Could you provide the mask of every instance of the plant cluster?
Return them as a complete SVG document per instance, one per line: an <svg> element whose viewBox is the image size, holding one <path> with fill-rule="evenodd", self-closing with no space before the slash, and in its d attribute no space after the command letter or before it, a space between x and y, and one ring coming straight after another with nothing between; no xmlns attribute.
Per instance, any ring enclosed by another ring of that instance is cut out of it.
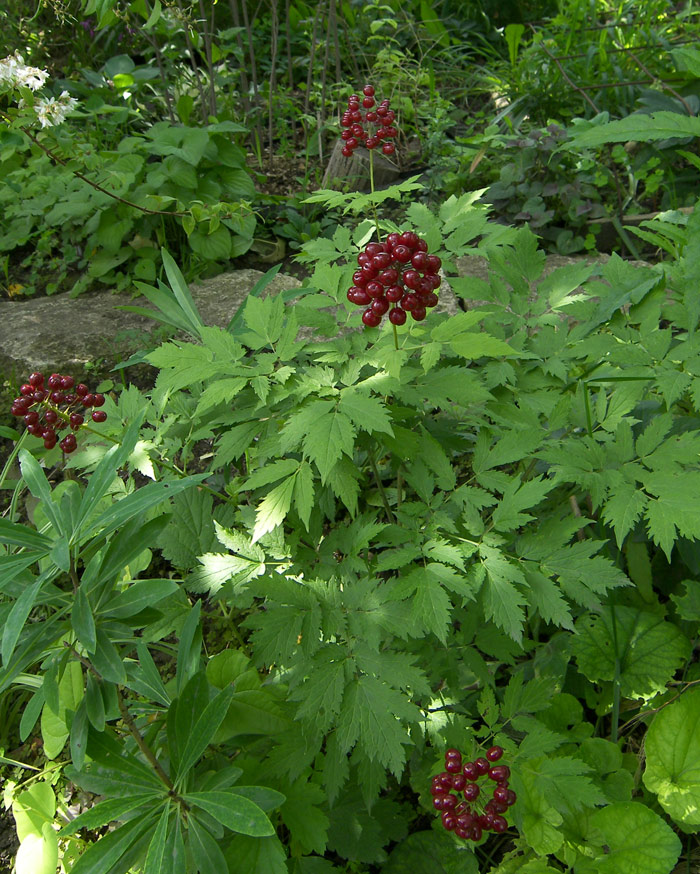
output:
<svg viewBox="0 0 700 874"><path fill-rule="evenodd" d="M386 98L376 105L375 90L371 84L363 87L363 97L353 94L349 99L347 108L341 117L341 124L344 129L341 134L343 142L342 154L346 157L351 157L355 149L362 145L371 152L381 145L383 154L388 156L395 153L395 144L389 141L399 134L393 124L396 115L390 108L390 101ZM360 104L366 110L363 116ZM369 131L363 126L363 122L369 126Z"/></svg>
<svg viewBox="0 0 700 874"><path fill-rule="evenodd" d="M503 750L499 745L488 748L485 756L463 763L463 753L452 747L445 752L445 771L432 778L431 789L434 809L441 811L441 821L444 828L463 840L481 841L484 831L492 831L497 834L503 834L509 825L503 814L517 801L516 793L509 787L510 770L508 766L491 764L503 758ZM495 782L491 799L483 803L483 794L493 787L478 783L483 776ZM458 799L461 792L463 800Z"/></svg>
<svg viewBox="0 0 700 874"><path fill-rule="evenodd" d="M368 306L361 318L367 327L377 327L387 312L391 323L397 326L405 324L408 312L416 322L425 319L427 310L437 305L439 299L435 293L442 282L438 273L442 263L440 258L427 252L427 243L413 231L405 231L400 234L395 232L388 234L384 243L370 242L356 258L360 269L353 273L353 284L347 292L347 300L359 306Z"/></svg>
<svg viewBox="0 0 700 874"><path fill-rule="evenodd" d="M45 450L53 449L57 441L57 432L69 427L71 431L60 441L59 446L64 453L69 454L77 449L77 441L75 433L84 427L84 415L77 410L82 407L84 411L94 408L91 413L92 422L103 423L107 418L106 412L100 408L105 404L105 396L98 392L92 393L84 383L75 384L73 376L53 373L46 379L42 372L33 372L27 382L20 386L20 394L12 401L11 412L13 416L23 418L29 434L43 439Z"/></svg>

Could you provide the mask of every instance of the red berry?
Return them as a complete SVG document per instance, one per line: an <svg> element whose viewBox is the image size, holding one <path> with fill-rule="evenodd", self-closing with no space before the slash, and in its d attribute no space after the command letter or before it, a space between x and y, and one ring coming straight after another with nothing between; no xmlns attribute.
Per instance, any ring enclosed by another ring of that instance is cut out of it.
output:
<svg viewBox="0 0 700 874"><path fill-rule="evenodd" d="M401 234L401 243L406 246L412 249L416 248L419 238L413 231L407 231Z"/></svg>
<svg viewBox="0 0 700 874"><path fill-rule="evenodd" d="M493 817L493 823L491 827L495 833L500 834L504 833L507 830L508 826L506 819L503 816L497 815Z"/></svg>
<svg viewBox="0 0 700 874"><path fill-rule="evenodd" d="M388 268L392 261L392 256L386 252L382 251L373 257L372 262L374 266L381 270ZM398 271L397 276L398 278Z"/></svg>
<svg viewBox="0 0 700 874"><path fill-rule="evenodd" d="M430 792L432 796L441 796L445 794L444 787L439 783L432 783Z"/></svg>
<svg viewBox="0 0 700 874"><path fill-rule="evenodd" d="M387 155L391 155L395 153L395 145L392 143L384 143L382 146L382 150L383 154Z"/></svg>
<svg viewBox="0 0 700 874"><path fill-rule="evenodd" d="M361 138L364 134L364 130L361 124L355 123L352 126L351 131L352 135L357 138Z"/></svg>
<svg viewBox="0 0 700 874"><path fill-rule="evenodd" d="M39 423L34 423L36 424L31 424L27 427L27 431L34 436L41 437L43 434L43 426Z"/></svg>
<svg viewBox="0 0 700 874"><path fill-rule="evenodd" d="M374 299L370 305L371 309L376 313L381 316L385 314L388 310L390 306L389 302L383 297L379 297ZM449 771L451 769L445 768Z"/></svg>
<svg viewBox="0 0 700 874"><path fill-rule="evenodd" d="M416 321L423 321L426 317L426 311L425 307L419 304L418 306L415 306L411 312L412 318Z"/></svg>
<svg viewBox="0 0 700 874"><path fill-rule="evenodd" d="M495 801L490 802L494 813L498 814L502 814L507 810L508 806L505 802Z"/></svg>
<svg viewBox="0 0 700 874"><path fill-rule="evenodd" d="M74 413L70 415L69 423L72 430L76 430L81 427L84 421L84 417L80 414Z"/></svg>
<svg viewBox="0 0 700 874"><path fill-rule="evenodd" d="M73 452L77 447L77 441L75 436L73 433L69 433L60 441L59 445L63 452L67 454Z"/></svg>
<svg viewBox="0 0 700 874"><path fill-rule="evenodd" d="M37 372L33 372L30 376L28 381L32 386L37 387L42 386L44 382L44 377L43 373Z"/></svg>
<svg viewBox="0 0 700 874"><path fill-rule="evenodd" d="M394 268L388 268L381 271L377 279L384 285L389 286L395 285L399 277L398 271Z"/></svg>
<svg viewBox="0 0 700 874"><path fill-rule="evenodd" d="M358 108L353 110L351 114L351 118L354 123L360 123L362 120L362 112ZM355 104L358 106L359 108L359 104Z"/></svg>
<svg viewBox="0 0 700 874"><path fill-rule="evenodd" d="M416 248L419 251L427 252L427 244L423 239L419 238L417 243Z"/></svg>
<svg viewBox="0 0 700 874"><path fill-rule="evenodd" d="M55 432L52 437L44 437L44 447L48 450L52 449L55 447L57 440Z"/></svg>
<svg viewBox="0 0 700 874"><path fill-rule="evenodd" d="M479 775L484 775L489 773L490 767L488 760L482 757L478 757L480 758L475 759L474 764L476 768Z"/></svg>
<svg viewBox="0 0 700 874"><path fill-rule="evenodd" d="M362 320L365 325L369 327L376 327L380 324L381 320L381 316L375 312L371 309L366 309L362 316Z"/></svg>
<svg viewBox="0 0 700 874"><path fill-rule="evenodd" d="M353 272L352 280L354 285L362 287L366 285L368 281L367 277L363 274L361 270Z"/></svg>
<svg viewBox="0 0 700 874"><path fill-rule="evenodd" d="M75 393L77 397L81 398L89 392L88 387L80 382L75 388Z"/></svg>
<svg viewBox="0 0 700 874"><path fill-rule="evenodd" d="M437 305L438 301L438 297L434 293L430 293L422 298L423 305L427 308L431 308Z"/></svg>
<svg viewBox="0 0 700 874"><path fill-rule="evenodd" d="M506 803L509 807L515 804L517 800L517 794L512 790L508 788L508 798Z"/></svg>
<svg viewBox="0 0 700 874"><path fill-rule="evenodd" d="M368 111L366 114L366 121L372 123L378 122L377 121L377 117L378 119L377 113L374 111Z"/></svg>
<svg viewBox="0 0 700 874"><path fill-rule="evenodd" d="M39 420L39 414L35 411L28 411L24 416L24 420L27 425L36 424Z"/></svg>
<svg viewBox="0 0 700 874"><path fill-rule="evenodd" d="M443 826L446 830L450 831L455 829L457 823L457 819L451 811L446 811L442 813L441 819Z"/></svg>
<svg viewBox="0 0 700 874"><path fill-rule="evenodd" d="M52 403L56 405L60 405L64 401L65 397L64 393L59 391L52 391L50 394L50 399Z"/></svg>
<svg viewBox="0 0 700 874"><path fill-rule="evenodd" d="M341 140L346 141L352 138L353 137L353 133L348 129L341 131Z"/></svg>
<svg viewBox="0 0 700 874"><path fill-rule="evenodd" d="M433 807L437 810L443 810L444 801L448 796L443 794L433 796Z"/></svg>
<svg viewBox="0 0 700 874"><path fill-rule="evenodd" d="M49 377L47 381L49 388L53 389L57 389L61 387L61 375L57 373L52 373Z"/></svg>
<svg viewBox="0 0 700 874"><path fill-rule="evenodd" d="M32 395L34 391L34 386L28 383L26 383L21 385L20 390L20 394L23 396L28 397Z"/></svg>
<svg viewBox="0 0 700 874"><path fill-rule="evenodd" d="M389 314L389 319L392 324L398 326L405 324L406 320L406 313L404 310L397 308L393 308Z"/></svg>
<svg viewBox="0 0 700 874"><path fill-rule="evenodd" d="M501 786L497 786L493 792L493 797L495 801L501 804L507 804L508 794L508 789Z"/></svg>
<svg viewBox="0 0 700 874"><path fill-rule="evenodd" d="M481 840L482 836L482 830L481 826L477 823L472 826L470 837L472 841L477 842Z"/></svg>
<svg viewBox="0 0 700 874"><path fill-rule="evenodd" d="M397 232L393 232L388 234L386 239L386 243L392 251L400 242L400 236Z"/></svg>
<svg viewBox="0 0 700 874"><path fill-rule="evenodd" d="M510 770L508 766L504 765L497 765L490 768L488 772L488 775L490 779L496 782L507 780L510 776Z"/></svg>
<svg viewBox="0 0 700 874"><path fill-rule="evenodd" d="M479 797L480 793L480 789L478 785L474 783L467 783L463 790L463 794L465 799L470 802L475 801Z"/></svg>
<svg viewBox="0 0 700 874"><path fill-rule="evenodd" d="M377 114L380 118L384 118L389 110L388 109L386 105L385 105L383 101L378 107L377 110Z"/></svg>
<svg viewBox="0 0 700 874"><path fill-rule="evenodd" d="M353 153L353 150L347 146L343 146L342 150L341 148L341 153L344 157L348 158L352 157Z"/></svg>
<svg viewBox="0 0 700 874"><path fill-rule="evenodd" d="M377 137L368 137L365 144L368 150L373 150L379 145L379 141Z"/></svg>
<svg viewBox="0 0 700 874"><path fill-rule="evenodd" d="M467 782L463 774L460 773L453 776L452 783L453 788L458 791L462 791L465 787ZM392 313L400 313L403 320L397 324L404 324L406 320L406 314L402 310L394 309L389 314L389 318L394 324L392 317Z"/></svg>
<svg viewBox="0 0 700 874"><path fill-rule="evenodd" d="M436 274L429 274L424 277L425 281L429 282L433 290L437 290L442 283L440 276Z"/></svg>
<svg viewBox="0 0 700 874"><path fill-rule="evenodd" d="M414 269L424 272L426 266L427 260L427 254L418 250L411 258L411 263Z"/></svg>
<svg viewBox="0 0 700 874"><path fill-rule="evenodd" d="M102 410L96 410L91 413L91 417L93 422L100 423L104 422L107 418L106 412Z"/></svg>
<svg viewBox="0 0 700 874"><path fill-rule="evenodd" d="M451 758L446 760L445 767L446 771L455 774L460 773L462 769L461 764L461 757L458 761L458 759Z"/></svg>
<svg viewBox="0 0 700 874"><path fill-rule="evenodd" d="M406 311L413 311L416 307L421 305L417 295L412 293L407 293L404 297L401 303L402 308ZM466 774L466 770L464 773Z"/></svg>
<svg viewBox="0 0 700 874"><path fill-rule="evenodd" d="M411 249L404 244L400 243L394 247L393 252L394 259L402 263L407 263L411 259L412 255Z"/></svg>
<svg viewBox="0 0 700 874"><path fill-rule="evenodd" d="M375 101L373 97L369 96L363 98L362 102L362 106L367 109L371 109L375 105Z"/></svg>
<svg viewBox="0 0 700 874"><path fill-rule="evenodd" d="M373 86L368 84L364 86L363 90L363 94L366 96L370 97L374 96L375 92L375 90Z"/></svg>
<svg viewBox="0 0 700 874"><path fill-rule="evenodd" d="M457 825L454 830L455 835L460 838L464 840L468 840L471 833L471 829L464 829Z"/></svg>
<svg viewBox="0 0 700 874"><path fill-rule="evenodd" d="M439 270L442 263L440 258L435 255L427 255L426 260L427 264L426 268L426 272L432 274L436 274Z"/></svg>
<svg viewBox="0 0 700 874"><path fill-rule="evenodd" d="M42 402L47 396L47 392L42 389L36 389L33 394L32 397L35 402Z"/></svg>
<svg viewBox="0 0 700 874"><path fill-rule="evenodd" d="M385 295L388 300L393 303L397 302L401 300L404 294L404 290L401 286L395 285L390 285L386 290Z"/></svg>
<svg viewBox="0 0 700 874"><path fill-rule="evenodd" d="M378 280L373 280L368 282L366 286L366 291L369 296L373 298L377 298L383 295L384 291L384 287Z"/></svg>
<svg viewBox="0 0 700 874"><path fill-rule="evenodd" d="M404 270L403 277L403 281L407 287L414 290L417 289L419 283L421 279L420 274L416 270L412 269Z"/></svg>
<svg viewBox="0 0 700 874"><path fill-rule="evenodd" d="M361 269L364 275L369 279L374 279L378 275L379 269L372 263L368 264L363 264Z"/></svg>
<svg viewBox="0 0 700 874"><path fill-rule="evenodd" d="M69 375L65 375L61 377L61 388L65 390L73 388L75 383L73 377Z"/></svg>
<svg viewBox="0 0 700 874"><path fill-rule="evenodd" d="M83 396L81 400L83 406L87 408L92 406L94 401L94 395L89 392Z"/></svg>
<svg viewBox="0 0 700 874"><path fill-rule="evenodd" d="M58 415L56 411L48 408L44 414L44 418L46 422L53 425L58 421Z"/></svg>

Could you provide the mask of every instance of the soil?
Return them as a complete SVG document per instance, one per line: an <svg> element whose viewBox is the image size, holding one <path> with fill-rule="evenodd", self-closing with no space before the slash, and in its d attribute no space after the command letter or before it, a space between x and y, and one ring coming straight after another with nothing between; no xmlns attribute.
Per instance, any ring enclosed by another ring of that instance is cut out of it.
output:
<svg viewBox="0 0 700 874"><path fill-rule="evenodd" d="M0 807L0 874L11 874L13 863L19 844L15 829L15 824L13 816L11 812Z"/></svg>

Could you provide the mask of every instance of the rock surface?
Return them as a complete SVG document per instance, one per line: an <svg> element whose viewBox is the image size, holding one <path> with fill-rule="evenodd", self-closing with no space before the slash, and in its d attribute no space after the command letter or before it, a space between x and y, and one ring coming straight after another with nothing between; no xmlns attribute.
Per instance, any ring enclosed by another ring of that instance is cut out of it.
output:
<svg viewBox="0 0 700 874"><path fill-rule="evenodd" d="M0 301L0 379L16 385L32 370L71 372L78 376L95 369L103 374L113 366L152 343L153 332L158 330L160 323L116 307L126 305L151 306L144 298L134 300L101 292L72 298L67 294L22 301ZM225 327L263 273L246 269L220 274L190 288L204 323ZM467 256L458 260L459 275L488 279L488 262L480 256ZM439 294L438 310L454 314L463 304L458 301L447 283L443 281ZM268 295L302 285L296 277L278 274L266 289ZM552 255L547 258L544 275L561 266L580 262L581 258ZM594 260L604 263L608 256L600 256Z"/></svg>

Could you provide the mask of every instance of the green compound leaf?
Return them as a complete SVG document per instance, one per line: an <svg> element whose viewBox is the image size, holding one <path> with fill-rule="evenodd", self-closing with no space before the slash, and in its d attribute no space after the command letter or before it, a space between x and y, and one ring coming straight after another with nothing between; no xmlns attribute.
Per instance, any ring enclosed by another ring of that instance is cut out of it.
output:
<svg viewBox="0 0 700 874"><path fill-rule="evenodd" d="M694 690L684 694L681 698L658 713L648 730L645 741L646 759L646 768L643 778L646 788L657 794L659 802L665 811L677 822L687 825L700 825L700 690Z"/></svg>
<svg viewBox="0 0 700 874"><path fill-rule="evenodd" d="M595 857L576 864L576 874L669 874L675 866L681 851L680 839L659 816L643 804L636 802L620 802L598 810L590 816L589 823L591 828L588 845L597 844Z"/></svg>
<svg viewBox="0 0 700 874"><path fill-rule="evenodd" d="M664 689L676 670L689 655L690 644L680 630L660 616L632 608L617 606L615 610L621 693L625 698L648 697ZM613 632L613 616L610 608L604 608L598 616L585 615L576 624L577 635L572 639L572 650L577 660L580 671L592 682L613 681L615 674L615 636Z"/></svg>

